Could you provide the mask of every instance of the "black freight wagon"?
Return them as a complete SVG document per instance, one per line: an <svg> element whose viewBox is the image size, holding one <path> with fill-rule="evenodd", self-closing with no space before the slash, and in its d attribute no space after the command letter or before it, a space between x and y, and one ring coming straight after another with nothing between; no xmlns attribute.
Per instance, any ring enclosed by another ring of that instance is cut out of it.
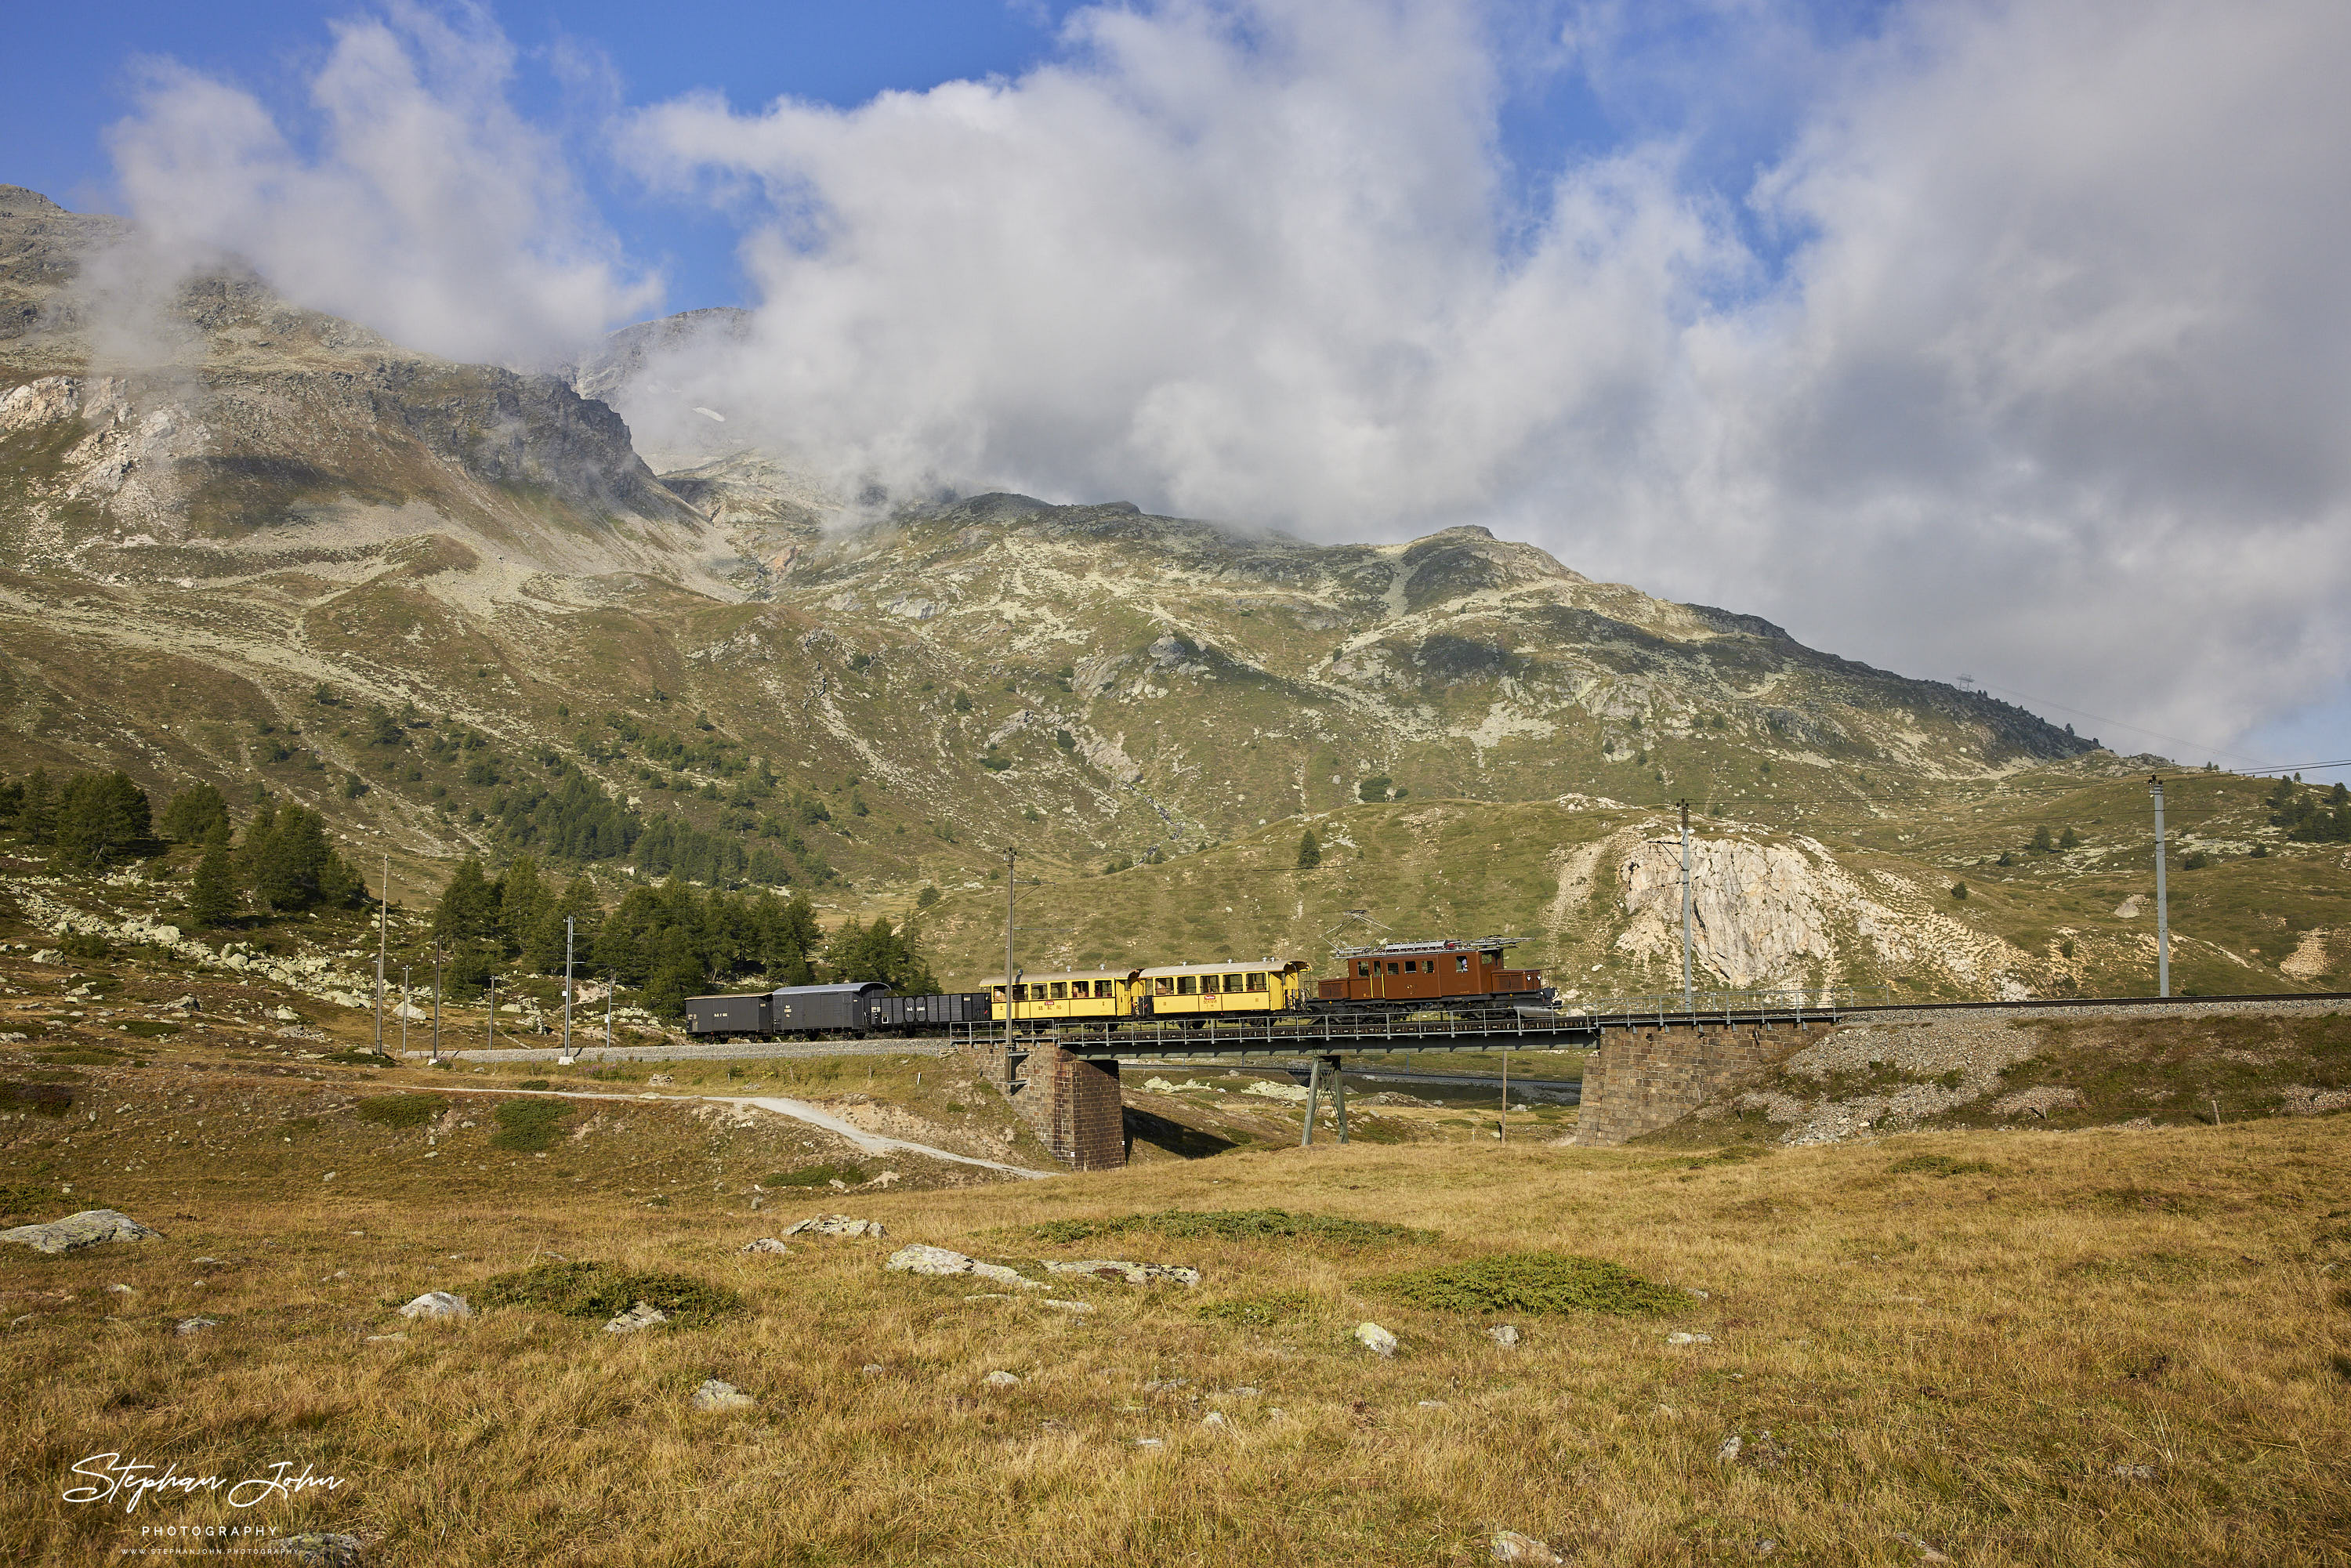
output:
<svg viewBox="0 0 2351 1568"><path fill-rule="evenodd" d="M769 995L769 1029L776 1033L841 1031L862 1032L873 1027L872 1009L875 999L889 996L886 984L873 981L778 988Z"/></svg>
<svg viewBox="0 0 2351 1568"><path fill-rule="evenodd" d="M770 993L762 992L744 995L725 995L688 998L685 1004L688 1032L695 1035L768 1034L772 1031Z"/></svg>
<svg viewBox="0 0 2351 1568"><path fill-rule="evenodd" d="M988 991L903 997L887 995L872 998L872 1026L885 1029L925 1029L955 1023L987 1022L992 1016L993 997Z"/></svg>

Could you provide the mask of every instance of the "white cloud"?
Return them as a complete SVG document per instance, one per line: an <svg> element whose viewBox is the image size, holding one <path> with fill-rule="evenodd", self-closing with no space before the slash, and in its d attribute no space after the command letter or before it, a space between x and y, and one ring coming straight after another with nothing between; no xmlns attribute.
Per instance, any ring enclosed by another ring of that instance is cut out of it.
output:
<svg viewBox="0 0 2351 1568"><path fill-rule="evenodd" d="M505 99L514 55L505 38L478 14L461 13L456 22L401 4L381 18L338 23L332 47L309 85L319 149L306 155L255 96L164 61L149 65L135 114L110 131L119 180L149 245L184 267L228 256L247 261L298 302L359 319L409 346L455 357L525 364L559 353L660 299L658 280L630 275L573 183L559 144L515 112Z"/></svg>
<svg viewBox="0 0 2351 1568"><path fill-rule="evenodd" d="M2351 652L2339 604L2351 577L2344 254L2351 11L2324 4L1917 5L1872 41L1822 54L1768 16L1754 27L1770 56L1814 84L1792 149L1743 193L1766 232L1810 235L1783 265L1749 251L1726 201L1694 186L1682 144L1631 145L1563 168L1539 230L1513 234L1499 185L1497 64L1471 7L1267 2L1081 13L1064 57L1015 81L956 82L842 110L786 100L749 112L699 96L644 110L626 137L639 167L664 182L699 176L768 214L746 249L766 300L745 347L664 378L841 472L1104 498L1360 538L1477 518L1547 543L1577 567L1785 618L1813 641L1928 674L1959 670L2164 727L2225 737L2309 695ZM1569 34L1588 50L1617 23L1595 11Z"/></svg>
<svg viewBox="0 0 2351 1568"><path fill-rule="evenodd" d="M1056 57L1023 76L883 94L856 108L678 98L619 121L619 152L659 190L699 190L739 219L760 304L749 329L653 363L620 401L646 446L759 439L850 480L996 487L1287 526L1322 538L1392 537L1469 519L1547 545L1577 569L1782 619L1812 643L1922 674L1957 673L2219 743L2318 697L2351 662L2351 10L2332 0L1992 0L1897 5L1871 37L1824 36L1780 5L1688 0L1687 17L1594 3L1546 46L1470 0L1150 0L1076 13ZM506 106L510 51L484 24L461 32L407 11L344 26L313 88L320 151L306 157L251 97L183 72L160 72L117 147L136 216L178 245L241 252L296 297L444 353L513 360L542 352L651 299L579 202L558 142ZM1564 68L1641 134L1562 163L1531 219L1499 147L1505 95ZM1774 138L1750 185L1708 126Z"/></svg>

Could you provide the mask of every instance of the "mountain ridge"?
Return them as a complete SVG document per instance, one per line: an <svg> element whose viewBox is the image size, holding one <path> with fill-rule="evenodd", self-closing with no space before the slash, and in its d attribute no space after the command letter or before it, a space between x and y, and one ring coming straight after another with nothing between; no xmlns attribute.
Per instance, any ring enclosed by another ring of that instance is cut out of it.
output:
<svg viewBox="0 0 2351 1568"><path fill-rule="evenodd" d="M572 384L585 375L623 408L669 339L731 329L729 317L643 323L566 378L440 361L284 300L233 267L183 281L162 296L182 336L164 364L110 363L91 324L83 272L129 231L0 193L0 768L122 767L160 797L198 780L311 805L406 889L433 883L457 855L520 853L565 793L599 792L641 824L666 819L714 874L789 876L841 913L904 912L925 883L946 890L936 930L983 920L987 876L1008 841L1040 874L1069 886L1124 862L1140 876L1241 848L1261 875L1308 822L1369 823L1426 809L1432 834L1495 810L1551 844L1489 850L1548 890L1497 889L1455 911L1549 910L1563 894L1559 867L1604 841L1622 865L1585 871L1596 958L1555 919L1546 942L1633 977L1659 962L1646 946L1615 946L1646 905L1623 837L1687 799L1716 833L1803 831L1801 801L1829 801L1883 832L1878 853L1931 840L1917 802L1935 790L2025 778L2091 789L2129 765L2006 702L1812 650L1767 620L1590 580L1538 549L1469 524L1390 544L1318 544L1262 528L1012 495L844 498L784 454L716 445L655 475L621 413ZM1836 894L1836 920L1925 919ZM1929 902L1946 870L1906 861L1893 873ZM1302 886L1278 928L1287 941L1322 918ZM2013 943L2008 969L2053 984L2059 971ZM1759 927L1722 951L1793 953ZM1801 850L1821 887L1844 848ZM1619 812L1588 833L1557 813ZM601 874L660 874L623 858Z"/></svg>

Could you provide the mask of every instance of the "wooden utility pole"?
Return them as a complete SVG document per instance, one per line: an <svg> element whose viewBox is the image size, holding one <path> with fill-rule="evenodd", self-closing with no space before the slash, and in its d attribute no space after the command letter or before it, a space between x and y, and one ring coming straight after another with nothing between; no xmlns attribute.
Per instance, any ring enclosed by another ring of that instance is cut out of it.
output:
<svg viewBox="0 0 2351 1568"><path fill-rule="evenodd" d="M2154 808L2157 922L2159 997L2168 998L2170 994L2169 975L2169 957L2163 782L2159 775L2150 779L2150 791Z"/></svg>
<svg viewBox="0 0 2351 1568"><path fill-rule="evenodd" d="M1691 851L1688 802L1685 800L1680 802L1681 892L1682 917L1682 965L1686 1011L1694 1011L1693 987L1693 905L1691 881Z"/></svg>
<svg viewBox="0 0 2351 1568"><path fill-rule="evenodd" d="M1015 940L1016 885L1015 869L1018 851L1008 845L1004 852L1008 896L1005 967L1006 988L1006 1040L1008 1051L1016 1009L1017 988L1014 969Z"/></svg>
<svg viewBox="0 0 2351 1568"><path fill-rule="evenodd" d="M380 937L375 1002L375 1052L380 1056L384 1054L383 1005L385 1000L388 940L389 859L387 851L383 858L383 879L380 888Z"/></svg>
<svg viewBox="0 0 2351 1568"><path fill-rule="evenodd" d="M564 986L563 1030L559 1061L568 1065L572 1059L571 1034L573 1002L573 954L575 916L566 915L566 966Z"/></svg>

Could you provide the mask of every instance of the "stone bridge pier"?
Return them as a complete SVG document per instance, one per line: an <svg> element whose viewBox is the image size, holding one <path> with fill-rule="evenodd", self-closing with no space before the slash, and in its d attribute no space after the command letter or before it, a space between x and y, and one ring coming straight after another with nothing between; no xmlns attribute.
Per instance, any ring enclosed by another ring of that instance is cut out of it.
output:
<svg viewBox="0 0 2351 1568"><path fill-rule="evenodd" d="M1789 1055L1825 1037L1833 1024L1808 1022L1641 1025L1610 1031L1586 1059L1576 1132L1571 1141L1579 1147L1619 1145L1677 1121L1713 1098L1759 1082Z"/></svg>
<svg viewBox="0 0 2351 1568"><path fill-rule="evenodd" d="M982 1040L978 1046L983 1070L989 1082L1004 1092L1017 1115L1044 1141L1055 1158L1075 1172L1123 1168L1127 1159L1123 1090L1118 1061L1081 1057L1040 1039L1012 1040Z"/></svg>

